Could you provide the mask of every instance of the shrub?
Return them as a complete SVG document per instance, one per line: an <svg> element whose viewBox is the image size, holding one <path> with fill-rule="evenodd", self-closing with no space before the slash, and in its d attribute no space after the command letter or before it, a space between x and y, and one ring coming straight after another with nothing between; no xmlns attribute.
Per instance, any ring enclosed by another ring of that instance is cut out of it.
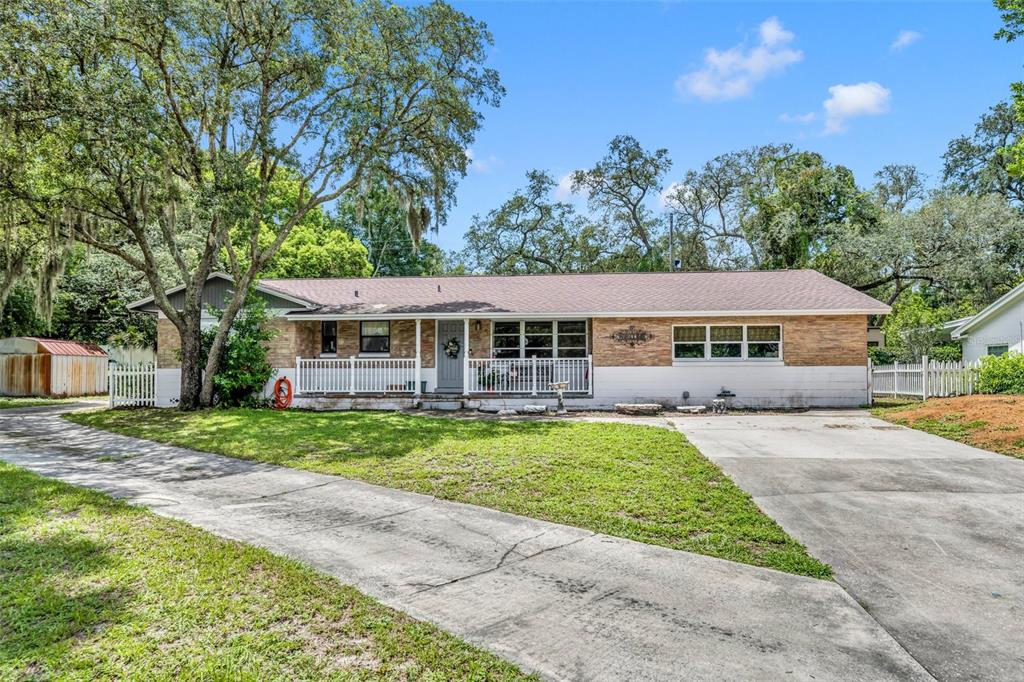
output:
<svg viewBox="0 0 1024 682"><path fill-rule="evenodd" d="M892 351L886 348L874 347L868 347L868 355L874 365L890 365L898 360L898 355Z"/></svg>
<svg viewBox="0 0 1024 682"><path fill-rule="evenodd" d="M249 296L236 317L230 331L218 372L213 379L216 404L224 406L265 406L268 401L260 397L263 388L276 372L267 359L266 343L276 336L276 331L267 329L265 325L269 318L265 302L257 297ZM217 326L203 332L204 360L217 331ZM220 311L213 312L220 319Z"/></svg>
<svg viewBox="0 0 1024 682"><path fill-rule="evenodd" d="M998 357L988 356L982 358L977 387L979 393L1001 393L1024 394L1024 354L1018 353L1008 353Z"/></svg>
<svg viewBox="0 0 1024 682"><path fill-rule="evenodd" d="M962 348L960 344L956 343L938 345L931 348L928 354L930 359L942 362L959 362L962 358Z"/></svg>

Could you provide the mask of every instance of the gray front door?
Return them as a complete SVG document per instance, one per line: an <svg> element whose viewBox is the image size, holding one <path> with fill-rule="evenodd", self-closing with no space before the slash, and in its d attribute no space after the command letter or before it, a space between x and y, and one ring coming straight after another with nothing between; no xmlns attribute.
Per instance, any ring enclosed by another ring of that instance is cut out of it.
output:
<svg viewBox="0 0 1024 682"><path fill-rule="evenodd" d="M437 392L462 392L464 387L463 382L463 359L466 351L464 347L464 324L462 320L439 320L437 324ZM451 347L455 345L459 346L457 353L449 353L445 346ZM453 338L456 344L448 344Z"/></svg>

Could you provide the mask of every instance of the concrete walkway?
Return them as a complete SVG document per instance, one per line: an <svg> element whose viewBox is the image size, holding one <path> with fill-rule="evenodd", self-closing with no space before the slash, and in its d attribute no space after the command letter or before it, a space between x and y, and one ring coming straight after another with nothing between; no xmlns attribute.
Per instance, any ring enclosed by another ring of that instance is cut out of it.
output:
<svg viewBox="0 0 1024 682"><path fill-rule="evenodd" d="M259 464L121 437L73 425L57 416L66 407L0 411L0 458L43 474L99 489L225 536L260 545L323 570L394 607L435 624L547 678L566 680L661 680L680 679L911 680L931 678L843 589L831 583L604 536L581 530L329 476Z"/></svg>
<svg viewBox="0 0 1024 682"><path fill-rule="evenodd" d="M933 676L945 680L1024 680L1024 462L872 418L862 411L818 412L796 415L737 415L671 419L699 449L753 496L758 505L819 558L833 566L836 580L884 626Z"/></svg>

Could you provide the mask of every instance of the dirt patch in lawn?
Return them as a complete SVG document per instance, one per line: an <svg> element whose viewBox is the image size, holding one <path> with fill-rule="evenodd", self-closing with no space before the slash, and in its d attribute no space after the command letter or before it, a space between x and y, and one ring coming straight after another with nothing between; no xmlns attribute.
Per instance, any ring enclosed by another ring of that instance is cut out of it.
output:
<svg viewBox="0 0 1024 682"><path fill-rule="evenodd" d="M940 399L931 399L924 403L883 409L879 416L893 422L906 425L981 448L1024 459L1024 395L974 395Z"/></svg>

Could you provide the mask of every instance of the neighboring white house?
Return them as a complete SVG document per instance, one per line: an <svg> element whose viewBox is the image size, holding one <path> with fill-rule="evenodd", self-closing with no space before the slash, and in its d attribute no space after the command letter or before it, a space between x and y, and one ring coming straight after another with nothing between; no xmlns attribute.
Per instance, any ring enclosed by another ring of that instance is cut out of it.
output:
<svg viewBox="0 0 1024 682"><path fill-rule="evenodd" d="M960 341L963 351L963 361L973 362L986 355L998 356L1010 352L1024 353L1024 282L974 316L963 320L952 332L952 339Z"/></svg>

